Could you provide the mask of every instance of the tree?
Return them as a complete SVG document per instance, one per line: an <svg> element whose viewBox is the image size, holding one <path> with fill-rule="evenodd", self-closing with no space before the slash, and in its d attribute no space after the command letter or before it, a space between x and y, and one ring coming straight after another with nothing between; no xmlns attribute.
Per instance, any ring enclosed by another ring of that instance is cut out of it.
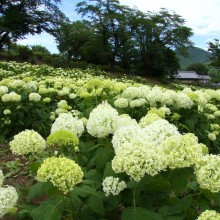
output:
<svg viewBox="0 0 220 220"><path fill-rule="evenodd" d="M130 18L130 24L133 38L135 39L137 43L136 47L139 51L139 55L137 59L137 63L139 63L139 71L141 71L143 75L154 76L158 76L175 75L179 67L179 63L174 52L175 48L184 48L191 45L189 38L192 34L192 30L184 25L184 20L177 14L168 12L166 9L162 9L161 11L157 13L149 12L145 13L138 10L134 11L132 16Z"/></svg>
<svg viewBox="0 0 220 220"><path fill-rule="evenodd" d="M10 42L14 42L18 39L23 38L27 34L38 34L43 31L50 32L52 28L59 25L62 20L66 19L63 13L59 9L57 5L61 0L5 0L1 0L0 5L0 51L5 44L9 44Z"/></svg>
<svg viewBox="0 0 220 220"><path fill-rule="evenodd" d="M59 28L53 31L53 34L58 44L58 48L61 53L63 54L67 54L67 57L68 61L73 60L81 60L84 58L83 51L83 46L92 39L93 33L90 23L86 21L78 21L74 22L65 22L61 24Z"/></svg>
<svg viewBox="0 0 220 220"><path fill-rule="evenodd" d="M145 13L136 9L132 9L126 6L120 5L118 0L89 0L80 2L77 5L77 12L83 16L87 16L92 25L94 32L94 41L89 43L89 48L94 48L94 45L99 45L100 50L91 50L87 50L87 55L91 55L90 51L93 53L93 57L100 57L99 51L106 62L105 64L111 64L111 70L114 70L115 64L127 71L150 76L159 76L172 75L176 74L179 67L179 63L174 52L176 48L182 49L191 45L189 38L192 34L192 30L184 25L185 20L175 13L169 13L166 9L162 9L159 13L155 13L149 12Z"/></svg>
<svg viewBox="0 0 220 220"><path fill-rule="evenodd" d="M220 68L220 43L218 39L215 39L214 42L209 42L208 45L209 45L208 52L209 50L212 54L211 59L210 57L211 62L211 66L218 68Z"/></svg>
<svg viewBox="0 0 220 220"><path fill-rule="evenodd" d="M124 57L126 57L124 51L129 42L130 38L126 25L127 23L126 19L127 11L130 10L127 6L121 6L118 0L91 0L87 1L78 2L76 11L83 16L87 16L92 24L96 39L93 42L100 45L102 57L104 57L106 62L105 64L111 64L111 70L114 71L115 65L120 62L124 65L126 64ZM90 43L90 49L92 46ZM91 4L88 3L91 2Z"/></svg>
<svg viewBox="0 0 220 220"><path fill-rule="evenodd" d="M207 75L209 70L207 66L205 64L201 63L193 63L189 65L186 69L186 70L191 71L195 71L197 74L202 75Z"/></svg>

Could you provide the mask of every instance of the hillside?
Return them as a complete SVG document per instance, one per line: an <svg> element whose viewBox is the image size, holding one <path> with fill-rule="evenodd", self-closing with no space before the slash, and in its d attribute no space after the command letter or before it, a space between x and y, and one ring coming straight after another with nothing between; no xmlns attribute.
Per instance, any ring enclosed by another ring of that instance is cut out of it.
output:
<svg viewBox="0 0 220 220"><path fill-rule="evenodd" d="M197 47L190 47L188 50L188 56L184 57L179 54L177 50L177 55L180 60L180 64L182 70L183 69L192 63L205 63L209 62L209 61L211 54L211 53L207 51Z"/></svg>

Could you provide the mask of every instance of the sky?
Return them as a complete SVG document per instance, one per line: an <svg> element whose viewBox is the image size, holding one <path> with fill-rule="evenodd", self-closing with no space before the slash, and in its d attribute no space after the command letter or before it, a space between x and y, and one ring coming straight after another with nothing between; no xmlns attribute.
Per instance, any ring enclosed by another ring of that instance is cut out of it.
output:
<svg viewBox="0 0 220 220"><path fill-rule="evenodd" d="M122 5L127 5L131 7L135 7L142 11L147 11L158 12L161 8L165 8L169 10L174 12L182 17L186 21L185 24L188 27L192 28L194 35L190 38L194 45L203 49L207 49L207 42L214 41L214 39L220 39L220 0L119 0ZM41 45L45 47L52 53L58 53L58 50L56 46L55 39L47 33L42 33L44 34L31 36L26 36L26 39L20 40L19 39L18 43L24 45ZM62 4L60 6L60 10L68 17L73 21L81 19L81 17L75 12L76 4L82 0L62 0Z"/></svg>

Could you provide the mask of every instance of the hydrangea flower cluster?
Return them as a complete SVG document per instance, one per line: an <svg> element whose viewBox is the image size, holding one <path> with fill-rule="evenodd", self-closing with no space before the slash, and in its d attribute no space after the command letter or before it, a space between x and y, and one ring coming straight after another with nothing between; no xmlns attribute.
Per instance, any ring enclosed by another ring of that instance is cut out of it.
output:
<svg viewBox="0 0 220 220"><path fill-rule="evenodd" d="M154 113L150 113L145 116L141 118L139 123L142 128L143 128L147 126L153 122L157 120L160 120L161 118L162 117L158 116L159 115Z"/></svg>
<svg viewBox="0 0 220 220"><path fill-rule="evenodd" d="M4 86L0 86L0 96L1 96L9 92L8 87Z"/></svg>
<svg viewBox="0 0 220 220"><path fill-rule="evenodd" d="M84 131L84 127L83 123L79 118L73 117L71 113L61 113L58 117L54 122L52 125L51 129L51 133L55 132L56 131L62 129L71 131L71 132L80 137Z"/></svg>
<svg viewBox="0 0 220 220"><path fill-rule="evenodd" d="M204 155L196 165L195 172L197 180L201 188L210 190L212 193L220 192L220 155Z"/></svg>
<svg viewBox="0 0 220 220"><path fill-rule="evenodd" d="M29 101L35 102L39 102L41 99L41 95L40 95L37 93L30 93L29 96Z"/></svg>
<svg viewBox="0 0 220 220"><path fill-rule="evenodd" d="M0 218L1 218L6 214L13 212L14 212L14 207L16 204L18 199L18 195L14 187L10 186L5 186L7 187L0 187Z"/></svg>
<svg viewBox="0 0 220 220"><path fill-rule="evenodd" d="M122 114L121 116L120 114L117 121L116 132L117 130L118 129L125 126L133 126L131 125L136 126L138 126L138 124L136 120L131 118L128 114Z"/></svg>
<svg viewBox="0 0 220 220"><path fill-rule="evenodd" d="M168 166L172 169L178 168L189 167L197 162L203 155L206 150L208 153L208 150L204 145L198 144L198 139L194 134L190 133L187 134L183 135L176 135L166 138L166 139L162 144L162 146L166 155L164 156L166 157L168 162Z"/></svg>
<svg viewBox="0 0 220 220"><path fill-rule="evenodd" d="M65 130L61 129L54 132L48 136L46 142L49 147L55 148L70 147L74 147L78 145L79 143L79 139L75 134L68 130Z"/></svg>
<svg viewBox="0 0 220 220"><path fill-rule="evenodd" d="M88 122L86 127L89 134L95 137L102 138L114 133L116 129L117 126L118 114L117 110L112 107L106 102L104 102L100 104L95 108L93 109L89 116Z"/></svg>
<svg viewBox="0 0 220 220"><path fill-rule="evenodd" d="M114 106L120 108L124 108L128 107L128 103L129 104L127 99L125 98L119 98L114 101Z"/></svg>
<svg viewBox="0 0 220 220"><path fill-rule="evenodd" d="M5 109L3 112L4 115L10 115L11 114L11 110L9 109Z"/></svg>
<svg viewBox="0 0 220 220"><path fill-rule="evenodd" d="M113 136L112 141L113 147L115 151L115 153L117 153L124 143L131 143L136 146L136 145L140 145L142 146L148 141L142 129L137 125L131 125L127 126L124 126L117 129Z"/></svg>
<svg viewBox="0 0 220 220"><path fill-rule="evenodd" d="M10 148L14 154L18 155L22 155L30 153L38 152L42 152L46 147L46 143L42 136L40 134L33 130L25 130L14 136L14 139L8 144L10 144Z"/></svg>
<svg viewBox="0 0 220 220"><path fill-rule="evenodd" d="M166 138L174 135L179 134L177 127L172 124L170 124L167 120L163 119L161 119L153 122L144 128L143 129L144 132L147 137L148 141L153 142L155 146L159 146Z"/></svg>
<svg viewBox="0 0 220 220"><path fill-rule="evenodd" d="M175 101L175 105L174 106L178 109L182 109L180 108L186 109L190 109L192 108L194 104L192 100L191 100L189 96L181 92L177 93Z"/></svg>
<svg viewBox="0 0 220 220"><path fill-rule="evenodd" d="M104 179L102 183L103 189L104 192L106 197L107 197L111 194L115 196L116 195L117 195L127 187L126 183L123 181L119 181L121 180L117 177L109 176Z"/></svg>
<svg viewBox="0 0 220 220"><path fill-rule="evenodd" d="M14 187L10 186L7 186L3 187L4 176L2 170L0 170L0 218L1 218L6 214L10 213L14 211L14 207L16 204L18 199L18 195Z"/></svg>
<svg viewBox="0 0 220 220"><path fill-rule="evenodd" d="M117 173L125 172L132 179L137 182L139 182L143 177L146 174L153 176L154 176L163 170L166 170L167 165L167 161L164 155L162 148L153 146L150 142L146 142L144 146L139 145L135 145L132 143L126 143L119 149L118 150L115 157L113 158L112 163L112 169Z"/></svg>
<svg viewBox="0 0 220 220"><path fill-rule="evenodd" d="M38 181L45 182L49 181L56 187L65 194L69 193L68 192L73 190L75 185L81 182L83 177L83 173L80 166L77 164L72 160L64 157L60 158L50 157L52 158L47 158L41 165L37 172L37 177Z"/></svg>
<svg viewBox="0 0 220 220"><path fill-rule="evenodd" d="M20 95L15 92L11 92L7 94L4 94L1 98L3 102L17 102L21 101L21 95Z"/></svg>
<svg viewBox="0 0 220 220"><path fill-rule="evenodd" d="M203 212L202 212L198 218L195 220L220 220L220 214L217 212L213 210L207 210Z"/></svg>
<svg viewBox="0 0 220 220"><path fill-rule="evenodd" d="M131 101L130 102L130 107L132 108L141 107L148 103L146 99L144 98L137 98L139 99L135 99Z"/></svg>

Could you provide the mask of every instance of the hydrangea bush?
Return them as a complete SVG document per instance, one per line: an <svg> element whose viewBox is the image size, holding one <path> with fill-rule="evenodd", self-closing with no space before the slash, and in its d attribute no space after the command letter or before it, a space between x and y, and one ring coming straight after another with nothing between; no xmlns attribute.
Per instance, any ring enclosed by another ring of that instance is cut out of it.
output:
<svg viewBox="0 0 220 220"><path fill-rule="evenodd" d="M2 78L0 82L0 115L2 122L0 126L0 137L2 142L8 142L16 161L1 163L0 168L4 170L5 175L0 171L0 216L16 212L14 217L21 220L32 219L36 220L49 219L100 219L123 220L156 219L160 220L177 219L187 220L204 219L218 219L220 208L220 163L219 159L220 109L220 90L189 87L179 87L174 90L157 86L153 87L138 83L125 77L118 79L110 79L101 71L97 70L57 69L47 66L34 66L27 64L0 62ZM20 174L32 180L24 187L18 187L6 186L12 178L16 179ZM16 202L19 194L18 209L14 208ZM16 165L18 161L25 164ZM24 155L32 155L31 159Z"/></svg>

